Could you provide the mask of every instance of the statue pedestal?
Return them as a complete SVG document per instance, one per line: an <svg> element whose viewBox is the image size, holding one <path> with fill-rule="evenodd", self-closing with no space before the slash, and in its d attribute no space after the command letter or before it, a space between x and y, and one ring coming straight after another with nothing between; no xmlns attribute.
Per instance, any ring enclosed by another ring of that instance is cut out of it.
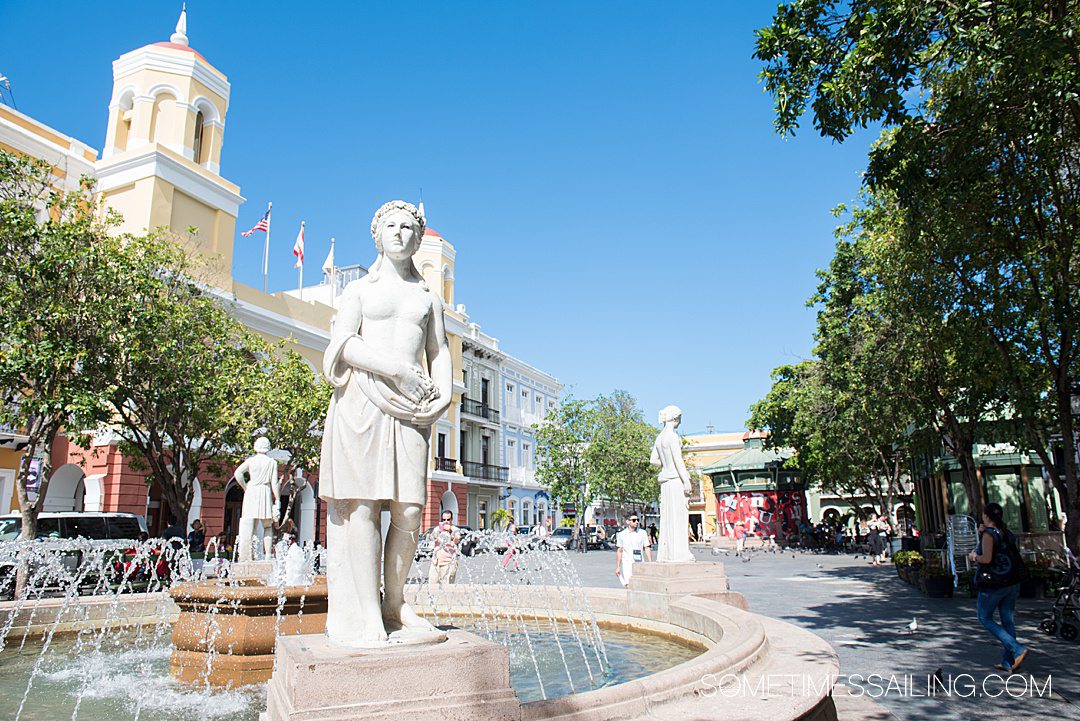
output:
<svg viewBox="0 0 1080 721"><path fill-rule="evenodd" d="M668 604L681 597L691 595L718 601L746 610L748 606L742 594L730 590L723 562L695 562L659 562L636 564L629 585L628 603L632 614L638 614L649 618L664 619Z"/></svg>
<svg viewBox="0 0 1080 721"><path fill-rule="evenodd" d="M378 649L354 649L335 645L321 634L278 638L276 653L276 668L268 686L267 710L260 721L333 721L409 719L438 719L442 721L519 721L521 712L518 699L509 682L509 660L506 648L462 630L449 630L444 642L407 645L393 645Z"/></svg>

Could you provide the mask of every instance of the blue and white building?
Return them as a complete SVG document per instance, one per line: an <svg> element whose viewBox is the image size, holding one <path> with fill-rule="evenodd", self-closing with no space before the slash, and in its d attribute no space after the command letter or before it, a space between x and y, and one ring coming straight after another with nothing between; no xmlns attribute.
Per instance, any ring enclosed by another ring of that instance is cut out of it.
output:
<svg viewBox="0 0 1080 721"><path fill-rule="evenodd" d="M536 479L536 443L534 426L540 424L557 405L563 386L555 377L507 354L500 363L501 385L503 456L508 469L508 484L504 493L503 506L512 513L516 525L530 526L539 523L549 524L554 529L562 518L561 510L552 505L549 492Z"/></svg>

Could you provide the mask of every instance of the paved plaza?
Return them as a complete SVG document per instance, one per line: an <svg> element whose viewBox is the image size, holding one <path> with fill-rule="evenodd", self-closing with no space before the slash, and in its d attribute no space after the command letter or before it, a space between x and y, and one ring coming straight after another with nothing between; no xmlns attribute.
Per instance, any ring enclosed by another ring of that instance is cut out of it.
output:
<svg viewBox="0 0 1080 721"><path fill-rule="evenodd" d="M891 564L875 569L865 557L754 552L746 562L735 556L714 556L706 549L694 549L698 559L724 561L732 590L745 594L751 611L784 620L817 633L835 648L841 663L841 672L855 692L874 697L902 721L968 721L972 719L1080 719L1080 645L1045 636L1036 629L1052 601L1020 599L1016 621L1020 639L1032 652L1022 672L1034 678L1034 684L1009 681L1009 692L992 697L1005 689L993 676L984 684L999 659L1000 648L977 621L974 598L932 599L898 579ZM593 550L585 554L571 553L584 585L616 587L614 551ZM939 670L944 684L953 679L954 696L927 696L927 678ZM916 633L908 630L913 618L919 623ZM1043 690L1049 675L1051 693ZM1025 690L1034 697L1017 697ZM897 684L885 692L891 679ZM968 690L974 682L976 696Z"/></svg>

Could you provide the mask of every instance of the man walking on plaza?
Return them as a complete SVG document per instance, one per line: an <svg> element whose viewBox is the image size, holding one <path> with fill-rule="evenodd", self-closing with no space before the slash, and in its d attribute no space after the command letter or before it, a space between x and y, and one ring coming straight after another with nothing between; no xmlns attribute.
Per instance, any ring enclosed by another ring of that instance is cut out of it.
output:
<svg viewBox="0 0 1080 721"><path fill-rule="evenodd" d="M441 523L432 531L434 544L429 575L429 584L433 587L455 582L456 570L459 547L461 537L460 532L452 523L453 513L448 510L443 510Z"/></svg>
<svg viewBox="0 0 1080 721"><path fill-rule="evenodd" d="M638 516L634 515L628 518L628 527L616 534L616 544L617 548L615 572L623 586L627 588L633 573L633 564L642 561L643 554L648 561L652 561L652 553L646 532L640 528Z"/></svg>

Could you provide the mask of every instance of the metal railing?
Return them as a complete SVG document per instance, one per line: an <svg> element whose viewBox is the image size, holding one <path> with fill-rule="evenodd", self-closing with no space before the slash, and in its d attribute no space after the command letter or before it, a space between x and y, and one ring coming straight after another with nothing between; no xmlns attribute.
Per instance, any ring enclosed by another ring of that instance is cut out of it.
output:
<svg viewBox="0 0 1080 721"><path fill-rule="evenodd" d="M488 405L463 396L461 400L461 412L484 418L494 423L499 423L500 418L499 411L493 409Z"/></svg>
<svg viewBox="0 0 1080 721"><path fill-rule="evenodd" d="M435 460L435 468L440 471L455 472L457 471L457 459L437 457Z"/></svg>
<svg viewBox="0 0 1080 721"><path fill-rule="evenodd" d="M506 482L508 478L509 467L505 467L470 461L462 461L463 470L465 475L472 478L495 481Z"/></svg>

